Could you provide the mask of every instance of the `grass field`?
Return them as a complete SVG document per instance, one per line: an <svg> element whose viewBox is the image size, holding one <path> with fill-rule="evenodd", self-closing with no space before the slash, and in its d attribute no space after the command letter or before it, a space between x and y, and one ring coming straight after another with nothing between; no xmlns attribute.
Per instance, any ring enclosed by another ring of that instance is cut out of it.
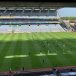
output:
<svg viewBox="0 0 76 76"><path fill-rule="evenodd" d="M37 68L46 68L50 67L63 66L75 66L76 64L76 33L70 32L65 32L67 33L63 32L54 32L49 33L33 33L17 34L0 34L0 71L4 71L9 70L10 66L12 70L18 70L22 68L20 67L25 67L26 69Z"/></svg>

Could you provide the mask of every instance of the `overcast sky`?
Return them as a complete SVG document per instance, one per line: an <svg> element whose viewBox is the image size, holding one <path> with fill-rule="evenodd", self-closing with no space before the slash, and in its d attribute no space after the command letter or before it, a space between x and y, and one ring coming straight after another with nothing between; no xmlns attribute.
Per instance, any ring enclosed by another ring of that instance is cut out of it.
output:
<svg viewBox="0 0 76 76"><path fill-rule="evenodd" d="M72 16L76 17L76 7L74 8L62 8L58 10L57 10L59 14L61 17Z"/></svg>

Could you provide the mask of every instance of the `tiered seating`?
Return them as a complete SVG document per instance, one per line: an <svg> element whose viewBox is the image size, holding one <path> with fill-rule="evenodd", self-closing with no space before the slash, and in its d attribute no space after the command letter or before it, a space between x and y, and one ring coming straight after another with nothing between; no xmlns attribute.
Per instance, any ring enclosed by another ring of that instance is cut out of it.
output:
<svg viewBox="0 0 76 76"><path fill-rule="evenodd" d="M2 32L2 31L7 33L8 32L12 32L13 29L16 34L17 33L23 32L21 33L26 32L55 32L64 31L62 27L58 24L59 25L57 25L51 23L55 23L59 22L58 19L55 19L57 16L56 10L41 9L9 9L3 10L5 9L2 10L1 8L0 12L0 16L1 14L0 19L0 25L5 25L3 26L7 25L6 27L2 27L0 28L0 32ZM15 25L20 25L22 26L18 26L14 28L14 26L12 30L11 27L8 26L8 25L17 26ZM53 20L54 19L56 20Z"/></svg>
<svg viewBox="0 0 76 76"><path fill-rule="evenodd" d="M18 26L15 30L16 34L18 31L19 33L22 32L60 32L60 31L64 32L64 30L61 26L57 24L58 25L52 24L48 24L50 25L33 25L27 26L29 25L23 25L19 27Z"/></svg>
<svg viewBox="0 0 76 76"><path fill-rule="evenodd" d="M0 26L0 33L11 33L12 29L12 28L7 25L2 25L4 26Z"/></svg>

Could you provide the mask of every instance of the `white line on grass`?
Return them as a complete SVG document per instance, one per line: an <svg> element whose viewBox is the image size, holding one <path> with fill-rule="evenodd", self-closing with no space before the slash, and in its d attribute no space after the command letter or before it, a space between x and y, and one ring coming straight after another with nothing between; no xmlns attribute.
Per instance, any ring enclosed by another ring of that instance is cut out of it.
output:
<svg viewBox="0 0 76 76"><path fill-rule="evenodd" d="M3 58L13 58L24 57L28 57L30 55L12 55L10 56L6 56Z"/></svg>

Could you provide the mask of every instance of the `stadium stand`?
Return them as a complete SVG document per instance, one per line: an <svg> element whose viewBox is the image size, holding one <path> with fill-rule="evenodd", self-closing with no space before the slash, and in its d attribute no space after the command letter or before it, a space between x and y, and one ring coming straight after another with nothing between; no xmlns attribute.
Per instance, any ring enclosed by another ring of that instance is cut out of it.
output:
<svg viewBox="0 0 76 76"><path fill-rule="evenodd" d="M13 29L15 33L19 33L22 32L20 33L27 32L65 32L65 31L59 23L58 16L57 15L57 11L54 9L32 9L34 8L30 9L26 9L12 8L14 9L10 8L2 8L4 9L0 9L0 26L1 24L0 28L0 32L1 34L3 30L3 33L11 33ZM29 26L30 24L30 28ZM11 25L13 26L10 26Z"/></svg>
<svg viewBox="0 0 76 76"><path fill-rule="evenodd" d="M24 9L26 10L22 9L9 9L11 10L7 9L0 9L0 15L5 16L9 16L7 15L11 16L9 15L16 16L56 16L57 14L56 15L56 10L52 10L48 9L50 10L46 9L41 10L39 9L33 9L35 10L31 9Z"/></svg>
<svg viewBox="0 0 76 76"><path fill-rule="evenodd" d="M50 32L62 32L60 31L65 32L63 28L58 24L54 25L56 24L52 24L42 25L34 25L36 24L32 25L28 26L30 25L20 25L22 26L16 25L18 26L14 25L12 28L10 25L4 25L0 26L0 33L11 33L12 31L13 29L15 33L19 33L30 32L47 32L45 31ZM43 27L44 27L44 28L43 29Z"/></svg>

